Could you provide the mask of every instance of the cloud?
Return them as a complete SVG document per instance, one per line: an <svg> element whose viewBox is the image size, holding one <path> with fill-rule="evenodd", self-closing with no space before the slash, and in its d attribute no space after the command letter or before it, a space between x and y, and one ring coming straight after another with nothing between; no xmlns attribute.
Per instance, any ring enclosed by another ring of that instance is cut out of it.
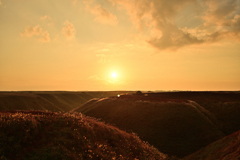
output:
<svg viewBox="0 0 240 160"><path fill-rule="evenodd" d="M160 50L167 50L165 49L175 50L184 46L197 45L199 44L216 42L223 39L232 39L230 38L240 39L239 34L240 29L239 25L240 21L239 14L240 13L239 6L236 0L165 0L109 0L111 3L121 9L125 9L128 13L132 21L137 27L140 31L145 32L147 31L148 37L146 40L149 44L156 48ZM180 27L176 22L176 18L182 13L187 10L191 10L191 14L195 15L195 19L199 18L198 22L199 24L193 28L187 26Z"/></svg>
<svg viewBox="0 0 240 160"><path fill-rule="evenodd" d="M203 40L199 40L198 38L194 36L189 33L186 32L186 33L177 28L174 29L176 30L172 30L169 32L170 31L163 32L162 36L159 38L155 38L155 37L148 40L149 44L150 44L155 47L161 50L167 49L171 49L174 50L180 48L184 46L195 44L199 44L204 42Z"/></svg>
<svg viewBox="0 0 240 160"><path fill-rule="evenodd" d="M88 0L85 0L84 2L86 6L87 11L88 11L95 16L95 21L96 21L103 24L109 24L114 25L118 23L117 17L106 9L107 8L104 8L100 5L98 4L93 4L96 3L96 2Z"/></svg>
<svg viewBox="0 0 240 160"><path fill-rule="evenodd" d="M39 18L42 20L51 19L49 16L46 15Z"/></svg>
<svg viewBox="0 0 240 160"><path fill-rule="evenodd" d="M233 27L233 31L238 32L240 31L240 15L238 14L237 13L231 21L231 23Z"/></svg>
<svg viewBox="0 0 240 160"><path fill-rule="evenodd" d="M44 22L45 24L46 22L48 26L52 26L53 24L52 18L50 16L46 15L41 17L40 16L40 20Z"/></svg>
<svg viewBox="0 0 240 160"><path fill-rule="evenodd" d="M101 63L111 62L111 60L109 59L110 58L105 55L107 54L99 53L101 54L96 54L96 58L97 56L99 58L98 62Z"/></svg>
<svg viewBox="0 0 240 160"><path fill-rule="evenodd" d="M48 32L47 31L43 31L40 38L38 39L42 42L50 42L50 37Z"/></svg>
<svg viewBox="0 0 240 160"><path fill-rule="evenodd" d="M97 61L100 63L102 63L111 62L111 58L113 55L108 53L111 53L109 51L111 50L108 48L102 48L104 49L100 49L95 52L97 53L96 56L99 60Z"/></svg>
<svg viewBox="0 0 240 160"><path fill-rule="evenodd" d="M31 37L35 35L38 36L41 34L42 30L43 29L38 26L32 27L33 26L29 26L27 27L26 27L25 31L20 33L22 36Z"/></svg>
<svg viewBox="0 0 240 160"><path fill-rule="evenodd" d="M189 32L184 32L174 24L173 20L177 13L182 10L185 5L195 3L197 2L194 0L181 0L183 1L175 0L170 1L168 0L144 0L140 1L136 0L110 0L115 4L119 4L123 6L129 13L134 24L136 24L139 29L146 28L150 30L151 36L147 41L151 45L160 50L169 49L176 49L188 45L195 44L199 44L203 42L200 40Z"/></svg>
<svg viewBox="0 0 240 160"><path fill-rule="evenodd" d="M231 22L232 17L237 8L237 5L236 0L226 0L222 1L216 0L213 0L209 1L205 4L209 7L208 8L205 13L204 16L202 16L205 21L204 25L206 26L209 25L226 26L229 26Z"/></svg>
<svg viewBox="0 0 240 160"><path fill-rule="evenodd" d="M1 0L0 1L0 5L2 5L2 4Z"/></svg>
<svg viewBox="0 0 240 160"><path fill-rule="evenodd" d="M62 34L68 39L73 39L75 37L76 31L74 25L67 20L64 22L64 27L62 29Z"/></svg>
<svg viewBox="0 0 240 160"><path fill-rule="evenodd" d="M202 17L205 21L203 26L206 30L207 35L206 35L205 39L207 42L210 41L218 41L223 39L224 40L240 40L240 15L239 17L240 11L240 7L237 2L236 0L224 0L220 1L214 0L210 0L212 1L207 1L206 4L208 8L207 9ZM216 31L211 31L212 28L216 29L214 30Z"/></svg>
<svg viewBox="0 0 240 160"><path fill-rule="evenodd" d="M24 37L34 37L34 36L38 38L41 42L50 42L50 37L48 32L47 31L43 31L43 29L38 25L33 27L31 26L27 26L25 30L19 34Z"/></svg>

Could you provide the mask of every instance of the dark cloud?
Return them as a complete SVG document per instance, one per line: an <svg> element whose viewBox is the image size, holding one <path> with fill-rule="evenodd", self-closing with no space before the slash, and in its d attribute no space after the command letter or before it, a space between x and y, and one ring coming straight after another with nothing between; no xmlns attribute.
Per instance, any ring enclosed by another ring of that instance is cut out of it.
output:
<svg viewBox="0 0 240 160"><path fill-rule="evenodd" d="M175 36L170 34L165 34L165 33L160 37L162 38L153 38L148 41L151 45L161 50L168 49L176 50L177 49L187 45L195 44L199 44L204 42L203 40L199 40L199 39L191 35L192 34L182 32L181 34L180 32L176 38Z"/></svg>

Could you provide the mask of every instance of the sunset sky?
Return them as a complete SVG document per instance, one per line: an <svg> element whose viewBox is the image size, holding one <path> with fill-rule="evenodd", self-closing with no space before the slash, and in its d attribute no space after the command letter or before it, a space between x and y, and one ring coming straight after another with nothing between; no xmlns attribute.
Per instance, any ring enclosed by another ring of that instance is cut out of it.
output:
<svg viewBox="0 0 240 160"><path fill-rule="evenodd" d="M118 90L240 90L240 0L60 0L0 0L0 90L5 91L34 90L58 90L81 91Z"/></svg>

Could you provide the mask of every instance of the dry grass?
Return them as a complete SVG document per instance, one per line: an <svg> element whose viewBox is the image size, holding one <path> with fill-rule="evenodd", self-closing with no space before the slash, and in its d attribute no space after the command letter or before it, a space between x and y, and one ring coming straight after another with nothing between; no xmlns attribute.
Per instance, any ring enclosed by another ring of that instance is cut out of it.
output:
<svg viewBox="0 0 240 160"><path fill-rule="evenodd" d="M159 152L157 149L142 141L134 134L127 133L115 127L111 126L92 118L85 116L79 113L64 114L60 113L37 111L29 111L19 112L0 112L0 145L1 143L0 151L1 159L74 159L105 159L167 159L167 156Z"/></svg>
<svg viewBox="0 0 240 160"><path fill-rule="evenodd" d="M184 158L184 160L193 160L197 159L212 160L218 159L219 160L239 160L240 158L240 131L238 131L215 142L200 150L195 153Z"/></svg>
<svg viewBox="0 0 240 160"><path fill-rule="evenodd" d="M160 151L169 155L173 155L179 157L183 157L196 151L202 148L224 136L220 130L212 123L205 113L205 111L191 102L179 101L172 101L161 98L157 99L154 96L155 100L151 97L149 99L145 97L142 98L134 96L129 96L122 98L115 98L101 99L89 102L75 110L89 116L93 117L100 118L108 123L115 125L121 129L134 132L138 134L140 138L148 142Z"/></svg>
<svg viewBox="0 0 240 160"><path fill-rule="evenodd" d="M123 93L127 93L125 91L121 91L101 92L77 92L45 91L27 91L23 92L0 92L0 110L33 110L44 110L42 111L48 110L56 112L60 111L62 112L66 112L78 107L89 100L93 98L107 97Z"/></svg>

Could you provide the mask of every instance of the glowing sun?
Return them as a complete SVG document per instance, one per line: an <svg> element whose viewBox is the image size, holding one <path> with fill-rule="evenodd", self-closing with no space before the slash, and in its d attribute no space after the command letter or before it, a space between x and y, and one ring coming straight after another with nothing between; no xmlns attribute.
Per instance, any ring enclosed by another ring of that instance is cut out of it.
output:
<svg viewBox="0 0 240 160"><path fill-rule="evenodd" d="M115 72L114 71L111 75L112 78L116 78L117 77L117 73Z"/></svg>

